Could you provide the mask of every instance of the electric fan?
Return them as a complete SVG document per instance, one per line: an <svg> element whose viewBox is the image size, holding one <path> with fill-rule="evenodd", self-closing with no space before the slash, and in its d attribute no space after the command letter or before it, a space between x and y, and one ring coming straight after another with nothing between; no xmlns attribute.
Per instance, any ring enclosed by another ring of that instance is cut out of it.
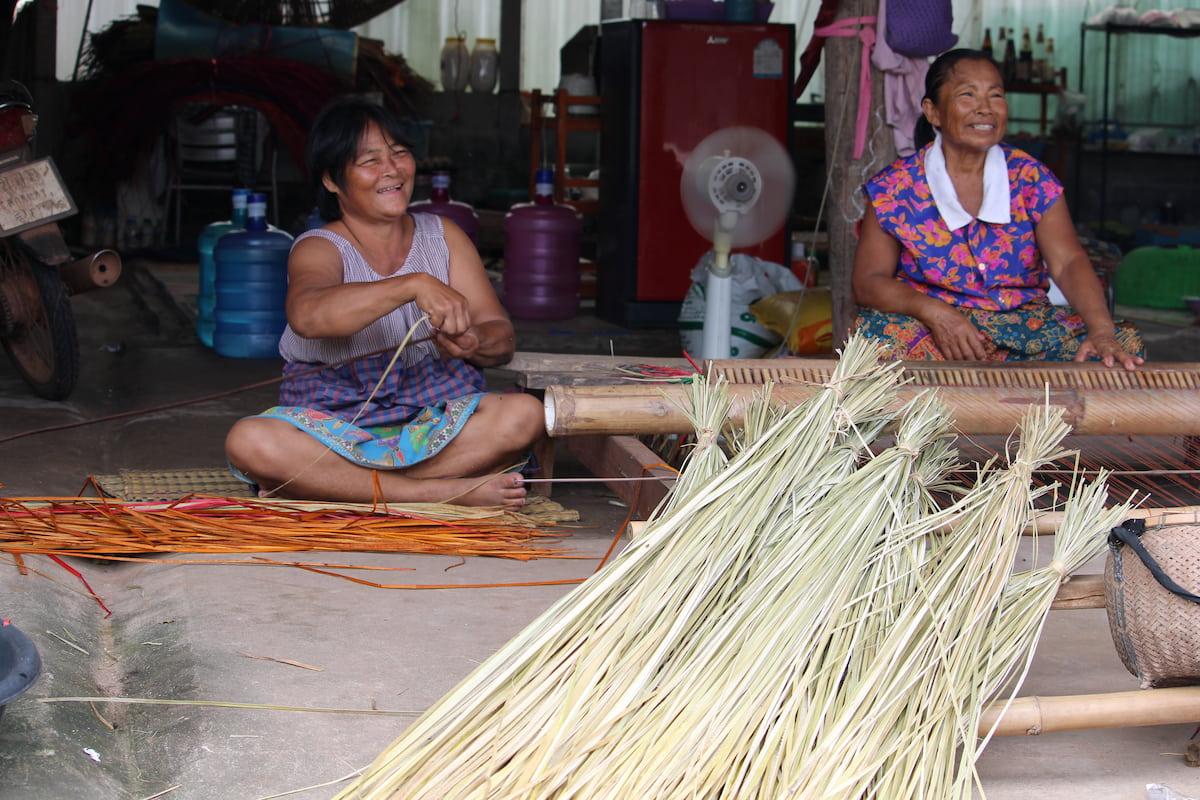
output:
<svg viewBox="0 0 1200 800"><path fill-rule="evenodd" d="M794 172L788 152L774 137L759 128L743 126L721 128L710 134L697 145L684 164L680 189L684 209L694 229L713 243L714 256L706 282L702 359L724 359L730 357L730 321L732 273L729 257L732 249L752 246L768 238L780 228L790 210L794 183Z"/></svg>

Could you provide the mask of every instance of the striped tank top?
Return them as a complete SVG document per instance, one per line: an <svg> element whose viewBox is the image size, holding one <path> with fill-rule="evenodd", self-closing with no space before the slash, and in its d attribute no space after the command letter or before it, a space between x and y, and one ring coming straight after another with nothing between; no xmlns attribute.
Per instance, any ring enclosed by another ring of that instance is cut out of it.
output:
<svg viewBox="0 0 1200 800"><path fill-rule="evenodd" d="M282 356L286 361L316 364L338 362L399 345L411 327L423 314L414 302L405 304L370 324L357 333L347 337L308 339L299 336L288 325L281 338L279 348ZM404 263L393 275L426 273L448 284L449 250L444 237L441 219L438 215L417 213L411 215L414 221L413 242ZM347 283L380 281L385 279L374 271L349 240L338 234L324 229L314 229L303 233L296 238L293 247L304 239L315 236L327 240L337 248L343 262L343 281ZM409 345L401 354L401 363L408 368L428 357L439 355L432 341ZM411 338L415 341L430 336L434 330L426 319L421 322Z"/></svg>

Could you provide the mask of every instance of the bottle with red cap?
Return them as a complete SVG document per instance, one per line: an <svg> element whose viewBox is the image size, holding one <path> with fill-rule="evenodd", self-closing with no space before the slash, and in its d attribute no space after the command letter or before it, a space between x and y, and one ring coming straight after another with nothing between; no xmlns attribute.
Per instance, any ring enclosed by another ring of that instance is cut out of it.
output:
<svg viewBox="0 0 1200 800"><path fill-rule="evenodd" d="M480 228L480 219L474 208L469 204L454 200L450 196L451 177L449 171L439 170L433 173L431 194L429 200L412 203L409 207L410 213L431 213L451 219L459 225L477 247Z"/></svg>

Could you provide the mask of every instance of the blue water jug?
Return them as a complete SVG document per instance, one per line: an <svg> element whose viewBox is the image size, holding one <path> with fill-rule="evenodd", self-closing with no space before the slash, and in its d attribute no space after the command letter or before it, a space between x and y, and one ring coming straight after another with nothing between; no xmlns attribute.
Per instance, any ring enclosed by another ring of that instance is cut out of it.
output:
<svg viewBox="0 0 1200 800"><path fill-rule="evenodd" d="M238 358L277 358L279 339L286 325L287 264L293 237L269 226L266 221L266 198L264 194L251 194L248 203L248 213L245 230L228 232L219 239L214 249L215 273L215 295L213 347L220 355Z"/></svg>
<svg viewBox="0 0 1200 800"><path fill-rule="evenodd" d="M247 217L247 203L250 193L249 189L232 189L232 211L230 219L214 222L205 227L198 238L199 268L198 282L196 331L199 338L208 348L213 346L215 294L215 272L214 249L218 240L226 233L244 228Z"/></svg>

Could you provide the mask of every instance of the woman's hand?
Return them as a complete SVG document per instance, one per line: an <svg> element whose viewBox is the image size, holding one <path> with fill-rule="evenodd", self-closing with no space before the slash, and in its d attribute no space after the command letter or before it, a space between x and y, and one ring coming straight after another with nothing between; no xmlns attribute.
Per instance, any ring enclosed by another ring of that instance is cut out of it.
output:
<svg viewBox="0 0 1200 800"><path fill-rule="evenodd" d="M983 333L978 330L965 316L950 305L937 301L927 304L919 318L930 330L936 344L946 359L958 361L985 360L994 347Z"/></svg>
<svg viewBox="0 0 1200 800"><path fill-rule="evenodd" d="M468 333L472 324L469 299L457 290L426 273L414 273L395 278L408 282L412 296L412 300L424 314L428 315L430 324L443 338L450 340Z"/></svg>
<svg viewBox="0 0 1200 800"><path fill-rule="evenodd" d="M1104 292L1095 271L1074 230L1064 198L1060 197L1044 214L1036 229L1037 242L1051 277L1065 296L1071 307L1081 316L1089 333L1081 344L1074 360L1081 362L1093 357L1098 358L1109 368L1119 365L1127 370L1135 370L1145 360L1124 350L1115 337L1115 324L1109 311Z"/></svg>
<svg viewBox="0 0 1200 800"><path fill-rule="evenodd" d="M481 368L506 363L510 361L515 350L515 333L511 324L507 319L486 321L472 326L466 331L456 336L449 335L444 331L435 331L435 344L443 357L465 359Z"/></svg>
<svg viewBox="0 0 1200 800"><path fill-rule="evenodd" d="M1082 362L1094 357L1098 358L1108 367L1112 367L1118 364L1127 370L1134 370L1140 365L1144 363L1144 359L1128 352L1120 344L1113 335L1088 335L1081 344L1073 361Z"/></svg>
<svg viewBox="0 0 1200 800"><path fill-rule="evenodd" d="M480 339L475 329L469 329L453 337L442 330L436 330L434 336L434 342L443 358L459 359L466 360L470 359L478 353L480 345Z"/></svg>

